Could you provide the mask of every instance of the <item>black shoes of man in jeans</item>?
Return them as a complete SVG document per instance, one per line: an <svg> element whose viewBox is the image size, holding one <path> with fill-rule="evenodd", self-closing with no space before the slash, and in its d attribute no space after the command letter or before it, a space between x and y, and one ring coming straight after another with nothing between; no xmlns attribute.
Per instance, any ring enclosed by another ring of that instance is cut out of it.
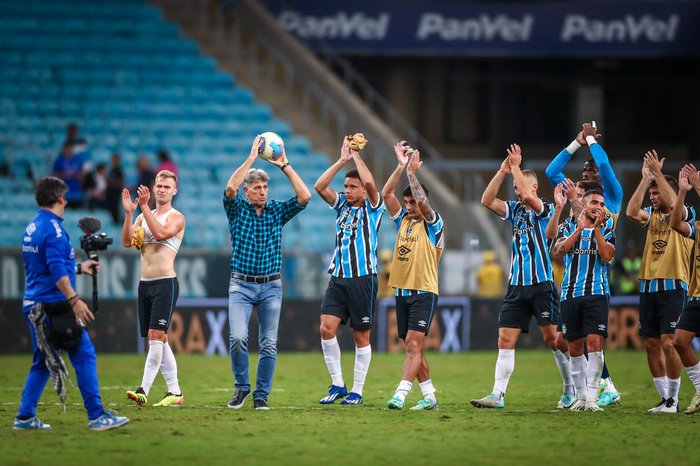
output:
<svg viewBox="0 0 700 466"><path fill-rule="evenodd" d="M245 401L250 395L250 391L242 391L237 389L236 391L228 403L227 406L232 409L239 409L243 407ZM266 401L261 399L254 399L254 410L269 410L269 408Z"/></svg>

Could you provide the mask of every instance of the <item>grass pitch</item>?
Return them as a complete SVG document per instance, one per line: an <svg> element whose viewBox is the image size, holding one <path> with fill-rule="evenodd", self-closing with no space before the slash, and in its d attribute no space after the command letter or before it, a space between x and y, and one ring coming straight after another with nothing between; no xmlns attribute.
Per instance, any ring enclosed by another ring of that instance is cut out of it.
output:
<svg viewBox="0 0 700 466"><path fill-rule="evenodd" d="M89 432L78 389L70 387L66 414L49 384L37 414L55 429L41 432L13 431L11 427L30 360L30 355L0 356L0 465L135 465L294 464L403 465L484 464L697 464L695 445L700 416L645 414L658 399L642 352L608 352L608 361L615 383L622 393L622 403L601 413L576 413L554 410L562 386L550 351L516 351L516 366L503 410L476 410L469 405L469 399L485 396L492 387L496 351L428 355L441 409L432 412L390 411L384 407L400 378L403 354L374 354L365 390L364 406L320 406L317 401L325 394L329 381L321 353L280 354L270 403L271 411L254 412L250 398L241 410L227 409L226 404L234 389L228 358L191 355L178 355L180 381L187 402L183 408L135 407L123 394L140 383L144 358L138 355L97 355L103 402L132 420L126 427L106 432ZM689 402L694 390L684 373L681 392L682 408ZM343 354L345 381L351 386L353 353ZM166 390L160 375L150 395L155 402ZM421 397L416 385L406 402L409 408Z"/></svg>

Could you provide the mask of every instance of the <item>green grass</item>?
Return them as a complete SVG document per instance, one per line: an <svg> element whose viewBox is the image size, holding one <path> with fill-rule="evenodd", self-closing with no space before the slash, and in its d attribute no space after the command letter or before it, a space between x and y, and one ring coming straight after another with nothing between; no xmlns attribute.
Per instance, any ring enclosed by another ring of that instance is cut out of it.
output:
<svg viewBox="0 0 700 466"><path fill-rule="evenodd" d="M187 398L185 408L137 408L123 394L140 382L144 357L136 355L98 355L103 402L132 420L126 427L108 432L87 432L85 414L77 388L70 388L66 414L48 385L37 414L55 428L46 432L13 431L11 427L30 360L29 355L0 356L0 464L66 464L141 465L352 464L431 465L454 464L674 464L697 464L695 446L700 415L646 415L646 410L658 400L642 352L609 352L608 361L616 384L622 392L622 403L601 413L558 412L555 408L562 386L550 351L517 351L516 368L508 388L506 410L475 410L468 400L486 395L492 387L496 351L428 355L440 405L439 412L388 411L384 406L399 380L403 354L374 354L365 390L365 405L354 407L318 405L318 401L325 393L329 380L321 353L280 354L269 412L253 412L250 399L242 410L226 409L233 385L228 358L178 355L181 385ZM680 400L685 407L694 390L684 373ZM343 355L345 380L351 385L353 356L348 352ZM166 390L160 375L151 393L156 400ZM411 407L421 394L416 385L406 404Z"/></svg>

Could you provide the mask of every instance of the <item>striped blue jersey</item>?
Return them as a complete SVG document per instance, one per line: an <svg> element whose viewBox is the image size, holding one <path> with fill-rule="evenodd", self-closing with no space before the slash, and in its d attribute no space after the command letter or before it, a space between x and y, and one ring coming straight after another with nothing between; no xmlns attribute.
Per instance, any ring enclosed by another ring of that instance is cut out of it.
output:
<svg viewBox="0 0 700 466"><path fill-rule="evenodd" d="M553 242L545 237L545 231L548 223L554 212L554 205L541 198L543 207L541 212L536 212L532 209L528 209L522 202L510 200L506 202L506 214L503 220L511 221L513 226L513 241L511 253L511 263L509 281L510 285L528 286L552 280L552 269L549 250Z"/></svg>
<svg viewBox="0 0 700 466"><path fill-rule="evenodd" d="M354 207L349 204L344 193L338 193L336 201L331 208L335 210L337 215L336 222L336 243L333 257L328 270L331 275L341 278L353 278L377 273L377 260L376 253L378 234L385 206L381 196L376 206L373 206L368 197L362 205Z"/></svg>
<svg viewBox="0 0 700 466"><path fill-rule="evenodd" d="M564 277L562 282L561 301L583 296L604 295L610 295L608 279L609 273L609 264L601 259L593 228L584 228L571 249L563 255L564 269ZM576 230L576 220L569 216L559 228L557 239L567 238ZM601 230L606 241L615 245L615 237L612 217L608 216Z"/></svg>

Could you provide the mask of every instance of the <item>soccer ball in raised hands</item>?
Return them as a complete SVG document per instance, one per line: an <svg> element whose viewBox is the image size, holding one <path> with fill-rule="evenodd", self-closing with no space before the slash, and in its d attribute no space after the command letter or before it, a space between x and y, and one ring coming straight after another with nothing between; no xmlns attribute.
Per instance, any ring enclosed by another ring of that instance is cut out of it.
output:
<svg viewBox="0 0 700 466"><path fill-rule="evenodd" d="M277 134L273 132L265 132L260 135L260 142L258 148L258 157L259 157L265 160L277 160L282 154L284 150L284 143L282 138Z"/></svg>

